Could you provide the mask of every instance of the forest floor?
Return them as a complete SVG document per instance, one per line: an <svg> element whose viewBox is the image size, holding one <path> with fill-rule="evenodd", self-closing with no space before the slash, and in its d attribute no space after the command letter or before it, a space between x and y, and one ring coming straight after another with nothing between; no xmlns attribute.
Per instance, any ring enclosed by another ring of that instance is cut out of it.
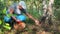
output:
<svg viewBox="0 0 60 34"><path fill-rule="evenodd" d="M28 24L27 22L26 27L24 30L17 30L17 31L13 29L14 30L9 31L7 30L6 32L6 30L2 33L5 34L60 34L60 23L57 22L55 23L54 24L50 26L45 24L41 24L40 26L36 26L35 24ZM0 34L2 34L1 32Z"/></svg>

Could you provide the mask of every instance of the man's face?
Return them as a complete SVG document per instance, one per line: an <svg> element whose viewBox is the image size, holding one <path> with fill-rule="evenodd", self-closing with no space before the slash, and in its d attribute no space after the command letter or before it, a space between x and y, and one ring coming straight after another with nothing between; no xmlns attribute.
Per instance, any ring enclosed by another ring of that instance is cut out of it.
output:
<svg viewBox="0 0 60 34"><path fill-rule="evenodd" d="M18 7L21 11L22 7L21 4L20 6L19 4Z"/></svg>

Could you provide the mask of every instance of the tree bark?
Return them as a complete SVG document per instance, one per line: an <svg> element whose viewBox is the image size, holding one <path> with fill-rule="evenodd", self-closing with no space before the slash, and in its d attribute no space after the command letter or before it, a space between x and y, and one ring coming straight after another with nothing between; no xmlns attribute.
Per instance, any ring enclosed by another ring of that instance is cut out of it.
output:
<svg viewBox="0 0 60 34"><path fill-rule="evenodd" d="M49 4L47 6L46 0L43 0L43 15L41 21L43 23L45 23L46 19L48 22L50 26L52 23L52 17L53 13L52 10L53 12L52 8L53 10L52 6L54 2L54 0L49 0Z"/></svg>
<svg viewBox="0 0 60 34"><path fill-rule="evenodd" d="M52 6L54 2L54 0L49 0L48 8L48 12L49 16L48 17L48 21L49 25L52 25L52 20L53 12L52 8L53 10Z"/></svg>
<svg viewBox="0 0 60 34"><path fill-rule="evenodd" d="M47 7L46 0L43 0L43 15L41 19L41 22L44 23L45 23L46 18L47 14Z"/></svg>

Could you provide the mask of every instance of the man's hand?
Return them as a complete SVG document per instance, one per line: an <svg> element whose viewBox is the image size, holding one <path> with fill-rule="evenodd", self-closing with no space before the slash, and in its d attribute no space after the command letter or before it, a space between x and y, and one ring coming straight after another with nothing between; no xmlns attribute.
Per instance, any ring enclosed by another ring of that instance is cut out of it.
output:
<svg viewBox="0 0 60 34"><path fill-rule="evenodd" d="M16 20L16 22L20 22L20 20Z"/></svg>
<svg viewBox="0 0 60 34"><path fill-rule="evenodd" d="M37 25L41 25L39 23L39 20L35 20L35 24Z"/></svg>

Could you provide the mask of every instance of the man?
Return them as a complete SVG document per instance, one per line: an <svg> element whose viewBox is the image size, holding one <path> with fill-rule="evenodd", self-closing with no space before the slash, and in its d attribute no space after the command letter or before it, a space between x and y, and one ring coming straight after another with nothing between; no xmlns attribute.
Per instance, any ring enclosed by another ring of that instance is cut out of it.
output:
<svg viewBox="0 0 60 34"><path fill-rule="evenodd" d="M13 5L12 8L11 6L7 12L8 13L11 15L10 18L6 16L4 18L5 22L10 22L11 20L11 16L16 22L17 20L17 22L26 20L26 17L21 13L23 13L27 16L34 21L35 21L35 24L38 25L39 25L39 21L31 16L26 10L26 5L24 1L20 1L18 5ZM16 14L16 16L13 15ZM12 25L13 25L13 24L12 23Z"/></svg>

